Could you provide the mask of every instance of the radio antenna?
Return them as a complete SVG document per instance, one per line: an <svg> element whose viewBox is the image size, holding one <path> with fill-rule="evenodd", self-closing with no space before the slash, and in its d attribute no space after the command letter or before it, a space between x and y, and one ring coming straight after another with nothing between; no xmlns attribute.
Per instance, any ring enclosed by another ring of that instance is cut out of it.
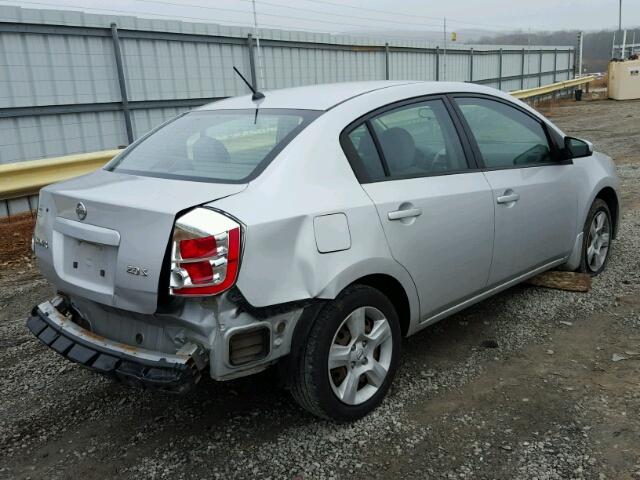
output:
<svg viewBox="0 0 640 480"><path fill-rule="evenodd" d="M249 88L252 92L252 100L255 101L265 98L264 94L256 90L254 86L247 80L235 66L233 66L234 71L238 74L243 81Z"/></svg>

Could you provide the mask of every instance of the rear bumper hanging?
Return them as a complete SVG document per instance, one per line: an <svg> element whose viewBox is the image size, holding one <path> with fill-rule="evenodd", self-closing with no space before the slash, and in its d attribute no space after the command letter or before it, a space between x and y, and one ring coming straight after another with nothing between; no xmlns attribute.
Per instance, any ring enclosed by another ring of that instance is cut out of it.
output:
<svg viewBox="0 0 640 480"><path fill-rule="evenodd" d="M27 321L27 327L42 342L69 360L75 362L127 384L155 390L160 390L176 393L185 393L193 388L201 377L201 369L207 364L202 359L196 345L190 344L173 354L152 351L112 341L83 328L62 313L57 309L66 302L59 296L53 300L45 302L35 307Z"/></svg>

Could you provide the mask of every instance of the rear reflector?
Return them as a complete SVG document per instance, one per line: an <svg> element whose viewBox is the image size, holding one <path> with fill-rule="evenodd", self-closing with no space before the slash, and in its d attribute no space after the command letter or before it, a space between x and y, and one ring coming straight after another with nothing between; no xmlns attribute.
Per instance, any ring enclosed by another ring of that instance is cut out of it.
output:
<svg viewBox="0 0 640 480"><path fill-rule="evenodd" d="M170 294L177 296L209 296L221 293L233 286L237 279L241 249L241 224L219 212L203 208L196 208L176 220L173 237L170 288Z"/></svg>

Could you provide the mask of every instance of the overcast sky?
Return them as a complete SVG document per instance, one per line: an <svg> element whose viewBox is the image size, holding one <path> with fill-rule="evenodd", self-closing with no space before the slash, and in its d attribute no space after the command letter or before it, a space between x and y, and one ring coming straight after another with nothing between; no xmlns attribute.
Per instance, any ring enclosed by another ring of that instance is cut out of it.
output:
<svg viewBox="0 0 640 480"><path fill-rule="evenodd" d="M618 18L618 0L397 0L256 0L258 26L325 31L331 33L379 30L442 30L442 17L447 17L448 30L478 29L495 30L531 29L536 30L573 29L593 30L617 28ZM121 13L152 18L171 18L188 21L205 21L233 25L251 25L253 21L251 0L19 0L0 0L0 4L13 4L28 8L65 8L105 14ZM623 0L623 27L640 26L640 0Z"/></svg>

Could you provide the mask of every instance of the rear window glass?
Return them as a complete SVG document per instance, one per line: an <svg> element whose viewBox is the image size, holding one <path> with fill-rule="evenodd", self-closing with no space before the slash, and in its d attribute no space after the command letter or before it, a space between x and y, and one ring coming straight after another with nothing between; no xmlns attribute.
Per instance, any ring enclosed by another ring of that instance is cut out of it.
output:
<svg viewBox="0 0 640 480"><path fill-rule="evenodd" d="M322 112L306 110L250 109L244 110L220 110L194 111L177 118L154 132L106 167L111 171L168 178L179 178L191 180L219 182L244 182L257 175L280 150L285 146L309 123Z"/></svg>

